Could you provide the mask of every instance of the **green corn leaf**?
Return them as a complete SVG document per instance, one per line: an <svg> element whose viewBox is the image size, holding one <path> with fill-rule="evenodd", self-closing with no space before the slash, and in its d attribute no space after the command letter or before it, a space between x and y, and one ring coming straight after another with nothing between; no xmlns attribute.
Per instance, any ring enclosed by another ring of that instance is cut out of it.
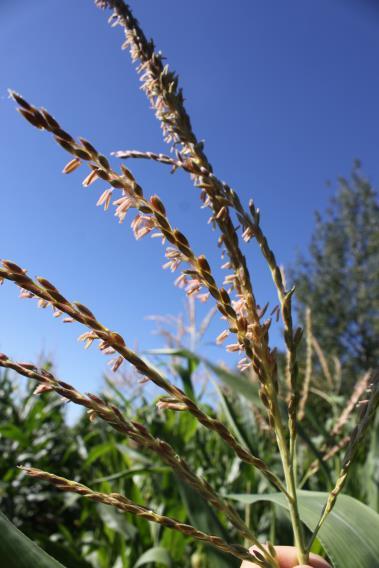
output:
<svg viewBox="0 0 379 568"><path fill-rule="evenodd" d="M240 422L243 416L239 416L238 410L233 403L224 393L220 387L215 382L214 384L215 388L220 398L222 408L225 414L225 416L231 430L241 445L249 449L253 454L257 454L257 448L253 446L246 432L243 428ZM248 413L245 414L248 416Z"/></svg>
<svg viewBox="0 0 379 568"><path fill-rule="evenodd" d="M218 536L227 541L229 540L229 535L218 519L212 507L202 498L188 485L181 482L181 480L177 479L178 485L182 499L186 507L191 524L196 528L209 534ZM217 566L217 568L237 568L241 564L234 557L225 554L210 546L206 548L206 554L212 566Z"/></svg>
<svg viewBox="0 0 379 568"><path fill-rule="evenodd" d="M8 568L29 568L33 567L44 568L64 568L62 564L49 555L36 544L14 526L4 514L0 512L0 556L1 566Z"/></svg>
<svg viewBox="0 0 379 568"><path fill-rule="evenodd" d="M318 535L319 540L327 553L334 568L379 568L379 515L370 508L350 496L340 495L334 508L327 518ZM303 522L310 530L314 529L319 519L328 494L323 492L298 491L300 516ZM260 501L269 501L288 509L287 501L281 493L261 495L230 495L228 497L243 503L248 504Z"/></svg>
<svg viewBox="0 0 379 568"><path fill-rule="evenodd" d="M23 446L27 446L29 441L29 440L23 429L13 424L10 423L0 426L0 435L19 443L19 444Z"/></svg>
<svg viewBox="0 0 379 568"><path fill-rule="evenodd" d="M165 548L161 547L153 547L148 550L139 558L134 567L134 568L138 568L143 565L151 563L162 565L167 566L165 567L172 568L173 564L171 556Z"/></svg>
<svg viewBox="0 0 379 568"><path fill-rule="evenodd" d="M89 453L83 465L84 467L88 467L99 458L108 453L114 450L114 446L112 443L108 442L104 442L104 443L94 446Z"/></svg>
<svg viewBox="0 0 379 568"><path fill-rule="evenodd" d="M101 503L97 503L96 507L100 517L104 524L114 531L121 535L126 539L130 540L130 539L135 537L137 533L136 527L129 522L125 514L112 507L110 507Z"/></svg>
<svg viewBox="0 0 379 568"><path fill-rule="evenodd" d="M264 410L264 407L260 399L258 386L254 384L241 374L227 370L213 363L207 359L192 352L184 348L174 349L162 348L164 349L158 349L150 350L149 353L160 355L176 356L199 362L201 362L219 378L224 385L228 387L233 391L244 396L258 407Z"/></svg>

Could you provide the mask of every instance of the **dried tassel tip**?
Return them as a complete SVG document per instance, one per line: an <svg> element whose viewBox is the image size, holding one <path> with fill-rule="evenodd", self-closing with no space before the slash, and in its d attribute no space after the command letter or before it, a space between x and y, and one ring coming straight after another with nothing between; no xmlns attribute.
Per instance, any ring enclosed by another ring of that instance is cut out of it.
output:
<svg viewBox="0 0 379 568"><path fill-rule="evenodd" d="M11 98L15 101L22 107L27 110L32 111L33 107L16 92L10 89L8 89L8 93L10 98Z"/></svg>

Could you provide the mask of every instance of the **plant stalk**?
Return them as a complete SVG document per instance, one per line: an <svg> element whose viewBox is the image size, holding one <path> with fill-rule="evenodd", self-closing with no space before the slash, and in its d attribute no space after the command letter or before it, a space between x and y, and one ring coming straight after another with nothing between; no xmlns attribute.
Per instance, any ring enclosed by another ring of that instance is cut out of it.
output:
<svg viewBox="0 0 379 568"><path fill-rule="evenodd" d="M294 543L297 550L299 563L303 564L307 564L309 555L306 551L304 536L298 508L296 489L296 484L293 463L291 460L285 437L276 394L273 395L273 414L276 437L282 463L287 491L286 497L288 502L291 521L294 538Z"/></svg>

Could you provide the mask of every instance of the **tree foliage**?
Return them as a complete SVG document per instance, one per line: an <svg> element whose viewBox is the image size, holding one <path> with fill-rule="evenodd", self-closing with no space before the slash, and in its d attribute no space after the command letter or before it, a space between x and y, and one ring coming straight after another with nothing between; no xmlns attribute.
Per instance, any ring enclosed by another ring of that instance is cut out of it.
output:
<svg viewBox="0 0 379 568"><path fill-rule="evenodd" d="M326 353L338 358L347 372L346 378L354 376L377 365L379 352L378 336L379 328L379 212L378 193L369 180L361 173L360 164L357 160L353 167L350 179L339 178L337 191L324 215L316 212L316 225L312 236L308 255L299 257L296 267L292 271L292 277L295 282L297 291L298 312L300 320L304 321L306 306L312 309L313 333Z"/></svg>

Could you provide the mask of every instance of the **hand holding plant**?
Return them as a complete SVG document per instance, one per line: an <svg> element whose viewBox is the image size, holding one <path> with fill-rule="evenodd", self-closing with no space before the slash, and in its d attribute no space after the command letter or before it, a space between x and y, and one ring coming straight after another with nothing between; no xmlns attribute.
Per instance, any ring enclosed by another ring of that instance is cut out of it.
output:
<svg viewBox="0 0 379 568"><path fill-rule="evenodd" d="M310 563L306 565L302 564L298 564L296 548L287 546L275 546L275 551L277 555L277 560L279 564L279 568L331 568L329 563L324 560L320 555L310 554L308 562ZM241 566L241 568L257 568L257 564L244 561ZM255 547L251 547L251 551L253 551Z"/></svg>

